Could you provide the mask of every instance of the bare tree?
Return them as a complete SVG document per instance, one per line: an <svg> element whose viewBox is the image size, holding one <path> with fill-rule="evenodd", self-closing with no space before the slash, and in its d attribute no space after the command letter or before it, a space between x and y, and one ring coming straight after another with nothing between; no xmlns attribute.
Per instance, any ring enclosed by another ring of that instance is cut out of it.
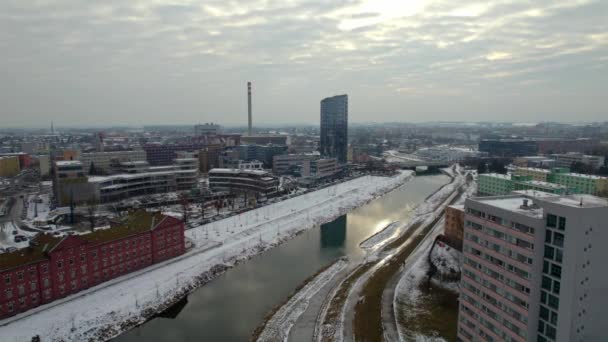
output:
<svg viewBox="0 0 608 342"><path fill-rule="evenodd" d="M96 200L92 200L86 203L86 210L88 215L88 219L90 224L90 230L93 231L95 226L96 220L96 216L99 206L98 202Z"/></svg>
<svg viewBox="0 0 608 342"><path fill-rule="evenodd" d="M180 203L182 208L183 221L184 223L188 223L188 213L189 203L188 196L185 194L181 194L179 200Z"/></svg>

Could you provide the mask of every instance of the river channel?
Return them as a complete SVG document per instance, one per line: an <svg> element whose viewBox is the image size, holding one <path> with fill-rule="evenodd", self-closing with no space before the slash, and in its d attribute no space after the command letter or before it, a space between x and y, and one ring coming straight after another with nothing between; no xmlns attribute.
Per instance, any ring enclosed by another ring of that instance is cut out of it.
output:
<svg viewBox="0 0 608 342"><path fill-rule="evenodd" d="M406 222L411 217L413 209L427 197L449 181L449 177L442 174L416 177L404 185L388 194L348 213L331 222L309 230L291 240L228 271L210 283L194 292L168 312L118 337L113 341L122 342L157 341L162 342L185 341L248 341L252 332L274 306L282 302L300 283L320 269L339 257L346 256L352 259L363 258L365 253L359 246L361 242L393 221Z"/></svg>

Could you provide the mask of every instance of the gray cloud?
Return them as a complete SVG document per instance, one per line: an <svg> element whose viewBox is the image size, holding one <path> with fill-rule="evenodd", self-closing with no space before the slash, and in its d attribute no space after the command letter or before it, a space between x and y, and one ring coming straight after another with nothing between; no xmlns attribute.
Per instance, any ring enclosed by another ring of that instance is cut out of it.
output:
<svg viewBox="0 0 608 342"><path fill-rule="evenodd" d="M338 93L349 93L352 121L493 120L605 120L608 102L602 92L608 80L608 59L608 3L601 1L482 1L465 4L448 0L422 1L325 1L320 4L302 0L280 1L110 1L97 2L81 1L4 1L0 6L0 103L0 117L4 125L46 125L52 118L59 123L105 124L109 123L190 123L216 120L230 125L245 122L245 82L254 81L254 119L258 122L317 122L320 98Z"/></svg>

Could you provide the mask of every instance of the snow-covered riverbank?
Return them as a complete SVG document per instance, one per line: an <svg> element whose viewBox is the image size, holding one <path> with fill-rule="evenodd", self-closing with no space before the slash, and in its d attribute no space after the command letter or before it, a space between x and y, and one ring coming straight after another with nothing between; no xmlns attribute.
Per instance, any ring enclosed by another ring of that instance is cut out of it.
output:
<svg viewBox="0 0 608 342"><path fill-rule="evenodd" d="M318 292L341 271L345 269L348 264L346 260L341 259L337 261L327 269L315 277L305 285L293 296L269 319L260 335L257 339L258 342L272 342L287 341L291 329L301 314L305 312L312 297Z"/></svg>
<svg viewBox="0 0 608 342"><path fill-rule="evenodd" d="M160 265L156 265L135 275L127 275L108 284L103 284L65 299L0 322L0 336L6 341L29 341L33 335L44 336L44 340L103 340L108 339L144 321L157 311L167 307L187 293L210 281L227 269L294 236L299 232L329 221L401 185L413 176L407 171L393 177L366 176L280 202L187 231L187 235L197 246L183 256Z"/></svg>

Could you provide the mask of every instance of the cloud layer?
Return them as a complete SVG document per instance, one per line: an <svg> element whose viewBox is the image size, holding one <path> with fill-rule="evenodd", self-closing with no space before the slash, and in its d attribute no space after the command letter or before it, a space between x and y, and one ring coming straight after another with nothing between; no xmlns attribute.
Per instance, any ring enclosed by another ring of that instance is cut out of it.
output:
<svg viewBox="0 0 608 342"><path fill-rule="evenodd" d="M569 1L509 1L495 0L464 3L458 1L348 0L309 1L305 0L193 1L112 0L106 1L15 1L0 3L0 118L4 125L45 125L52 119L61 124L140 124L214 122L237 124L246 122L246 81L254 83L254 121L262 123L291 122L318 123L320 98L340 93L349 93L351 121L414 121L445 120L557 121L606 120L608 104L604 91L608 78L608 1L575 0Z"/></svg>

